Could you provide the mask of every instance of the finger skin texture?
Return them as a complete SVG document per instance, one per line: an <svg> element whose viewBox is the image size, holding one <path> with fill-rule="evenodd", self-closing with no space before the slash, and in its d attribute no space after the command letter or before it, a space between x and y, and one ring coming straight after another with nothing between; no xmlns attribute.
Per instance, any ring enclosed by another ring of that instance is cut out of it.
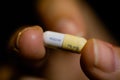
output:
<svg viewBox="0 0 120 80"><path fill-rule="evenodd" d="M107 60L104 62L104 58L101 62L97 59L95 59L95 64L93 64L94 62L94 58L93 54L91 55L87 54L93 51L91 51L85 50L89 48L86 47L85 48L83 51L82 59L80 59L81 57L81 55L69 52L58 50L49 49L45 52L45 50L42 38L42 30L37 28L28 28L30 29L23 30L19 33L18 34L17 40L15 44L17 44L17 48L19 49L19 54L23 56L25 58L34 59L38 60L43 58L45 55L45 54L49 54L45 68L45 72L42 74L49 80L88 80L88 79L84 74L81 69L79 60L81 60L81 64L82 68L86 74L90 79L101 80L106 80L106 79L110 80L110 78L108 77L113 76L111 79L115 80L113 79L115 79L114 75L115 77L116 75L116 80L120 78L115 74L119 75L115 72L114 60L110 59L114 57L109 56L109 60ZM75 0L38 0L41 1L37 6L38 14L40 16L46 27L46 30L51 30L64 33L71 34L79 36L86 36L86 26L85 21L83 17L83 14L81 14L82 10L79 13L79 8L76 3ZM105 66L105 68L102 64L101 66L102 62L104 63L108 62L108 65ZM88 46L89 47L89 45L93 45L92 41L88 41ZM93 50L94 46L90 46L90 48L90 50ZM113 73L109 76L108 73ZM115 55L111 53L110 55ZM96 55L97 57L100 55ZM109 69L108 67L110 65ZM108 68L107 71L106 68ZM102 58L101 56L100 59Z"/></svg>
<svg viewBox="0 0 120 80"><path fill-rule="evenodd" d="M19 50L22 56L23 54L24 56L32 59L32 58L39 59L43 58L45 55L45 50L43 40L43 32L41 28L39 27L33 27L35 28L31 27L33 28L30 27L28 28L23 29L21 32L20 31L17 38L17 42L16 43Z"/></svg>
<svg viewBox="0 0 120 80"><path fill-rule="evenodd" d="M28 26L30 27L26 26L28 27L24 27L20 29L19 29L15 32L11 38L8 46L10 50L10 51L14 51L18 53L15 53L27 59L35 60L39 60L43 58L45 55L45 50L43 40L43 33L42 29L38 26Z"/></svg>
<svg viewBox="0 0 120 80"><path fill-rule="evenodd" d="M37 5L39 15L41 15L40 17L43 21L46 26L47 29L60 32L65 33L67 33L77 35L83 35L81 36L85 35L85 27L87 26L85 26L83 18L79 11L79 8L77 2L76 4L76 0L45 0L41 2L38 2L38 7Z"/></svg>
<svg viewBox="0 0 120 80"><path fill-rule="evenodd" d="M98 40L94 39L90 39L92 40L89 40L82 52L81 59L81 66L86 75L92 80L119 80L120 78L119 76L120 72L120 65L119 67L120 63L120 55L119 51L120 51L117 47L111 45L111 44Z"/></svg>
<svg viewBox="0 0 120 80"><path fill-rule="evenodd" d="M38 3L38 12L40 16L40 19L42 19L46 27L46 30L49 30L64 33L70 34L78 36L85 36L85 29L86 27L84 23L83 16L80 14L78 5L77 4L75 1L76 0L43 0L42 2ZM84 80L88 80L87 78L82 71L79 64L80 55L78 54L73 54L72 52L68 52L59 50L55 50L49 49L46 54L49 54L48 60L47 67L45 71L45 75L48 80L77 80L81 79Z"/></svg>
<svg viewBox="0 0 120 80"><path fill-rule="evenodd" d="M70 34L78 36L85 36L85 27L84 21L81 14L80 15L78 4L77 6L76 0L44 0L39 2L37 7L38 11L38 15L40 15L40 18L44 23L46 27L46 30L54 31L64 33ZM81 79L84 80L88 80L87 78L82 71L79 64L80 55L78 54L73 54L72 52L68 52L59 50L48 49L46 54L49 54L48 61L46 65L45 75L48 80L77 80Z"/></svg>

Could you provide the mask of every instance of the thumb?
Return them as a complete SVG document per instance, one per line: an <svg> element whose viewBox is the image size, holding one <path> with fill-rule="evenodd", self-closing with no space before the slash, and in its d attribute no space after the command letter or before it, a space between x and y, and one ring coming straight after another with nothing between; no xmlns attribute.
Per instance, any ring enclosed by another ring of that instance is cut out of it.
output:
<svg viewBox="0 0 120 80"><path fill-rule="evenodd" d="M82 52L81 59L81 66L84 72L89 78L93 80L93 79L98 80L120 80L120 48L113 46L110 44L99 40L93 39L89 40L88 41L88 42Z"/></svg>

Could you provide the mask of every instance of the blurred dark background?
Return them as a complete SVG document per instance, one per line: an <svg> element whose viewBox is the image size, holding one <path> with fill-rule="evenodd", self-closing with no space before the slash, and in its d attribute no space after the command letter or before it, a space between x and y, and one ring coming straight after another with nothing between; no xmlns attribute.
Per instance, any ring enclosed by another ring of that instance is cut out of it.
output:
<svg viewBox="0 0 120 80"><path fill-rule="evenodd" d="M120 25L119 22L120 24L119 20L120 22L119 18L120 20L120 2L117 0L86 0L90 5L96 13L97 15L105 25L108 30L109 30L111 34L119 44L117 45L120 45L120 30L119 32L120 28L119 30Z"/></svg>
<svg viewBox="0 0 120 80"><path fill-rule="evenodd" d="M34 12L34 2L36 1L32 0L4 0L0 1L1 6L0 13L1 13L0 16L0 22L1 20L0 25L1 23L0 27L1 25L0 30L0 37L1 35L0 40L0 61L4 63L4 62L8 62L9 61L9 57L13 56L15 55L9 54L7 52L7 46L9 38L13 32L21 26L26 25L33 25L38 24L37 19Z"/></svg>
<svg viewBox="0 0 120 80"><path fill-rule="evenodd" d="M34 24L44 25L39 22L38 21L37 17L35 13L35 11L34 4L35 0L13 0L15 1L9 0L1 0L0 5L1 3L0 16L0 22L1 20L0 25L1 23L0 32L0 59L5 61L7 59L3 57L6 57L6 45L11 34L18 28L23 25L36 25ZM111 32L111 34L118 42L120 45L120 33L119 28L120 24L119 19L120 19L119 10L120 10L119 8L120 6L118 1L116 0L86 0L88 3L93 9L101 20L105 24L107 29Z"/></svg>
<svg viewBox="0 0 120 80"><path fill-rule="evenodd" d="M11 57L13 61L18 64L19 64L19 67L21 67L20 64L17 62L20 60L16 57L13 57L16 55L8 54L6 49L7 43L11 34L17 29L21 26L26 25L34 25L38 24L42 26L44 26L43 24L38 21L35 11L34 4L35 0L5 0L1 0L0 3L1 8L0 11L0 65L6 64L7 63L11 64L9 57L10 59ZM106 26L106 27L110 32L111 34L116 40L119 44L120 46L120 33L119 29L120 23L119 21L120 17L119 10L120 12L120 5L118 1L116 0L86 0L88 3L93 9L97 15Z"/></svg>

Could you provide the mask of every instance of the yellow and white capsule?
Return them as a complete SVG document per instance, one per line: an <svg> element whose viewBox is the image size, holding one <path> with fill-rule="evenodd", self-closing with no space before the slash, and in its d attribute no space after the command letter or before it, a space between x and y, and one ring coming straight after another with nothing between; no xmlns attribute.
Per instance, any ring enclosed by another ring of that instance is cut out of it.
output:
<svg viewBox="0 0 120 80"><path fill-rule="evenodd" d="M54 47L58 47L63 49L68 50L75 52L80 52L83 48L87 42L87 40L86 39L81 37L77 37L72 35L60 33L51 31L48 31L44 32L44 39L45 45L51 46Z"/></svg>

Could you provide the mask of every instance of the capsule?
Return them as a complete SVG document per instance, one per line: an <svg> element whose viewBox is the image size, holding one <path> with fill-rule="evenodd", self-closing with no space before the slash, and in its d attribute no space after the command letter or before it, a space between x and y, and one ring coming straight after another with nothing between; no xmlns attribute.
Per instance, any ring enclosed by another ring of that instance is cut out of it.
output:
<svg viewBox="0 0 120 80"><path fill-rule="evenodd" d="M76 52L80 52L83 48L87 42L87 40L85 38L81 37L77 37L69 34L65 34L51 31L48 31L44 32L44 41L45 45L53 47L59 48L70 51Z"/></svg>

